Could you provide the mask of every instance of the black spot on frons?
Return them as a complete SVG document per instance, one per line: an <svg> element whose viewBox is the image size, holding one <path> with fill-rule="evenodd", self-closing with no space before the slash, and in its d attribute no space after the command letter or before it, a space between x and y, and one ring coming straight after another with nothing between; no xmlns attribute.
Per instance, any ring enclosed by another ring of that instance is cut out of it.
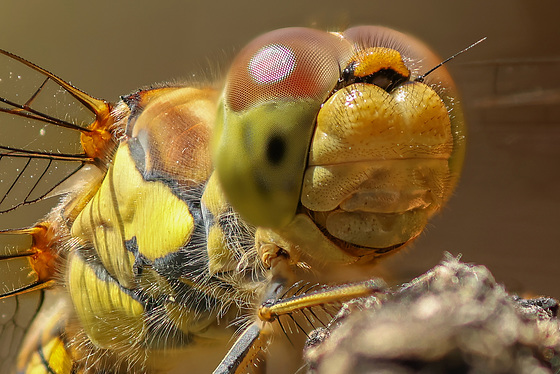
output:
<svg viewBox="0 0 560 374"><path fill-rule="evenodd" d="M283 161L286 151L286 141L282 136L278 135L272 135L268 141L266 148L266 156L269 163L273 165L277 165Z"/></svg>

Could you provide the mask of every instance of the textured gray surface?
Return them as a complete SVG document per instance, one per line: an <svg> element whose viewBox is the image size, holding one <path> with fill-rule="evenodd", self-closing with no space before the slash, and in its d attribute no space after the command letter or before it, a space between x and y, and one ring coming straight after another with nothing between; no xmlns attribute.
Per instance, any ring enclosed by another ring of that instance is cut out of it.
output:
<svg viewBox="0 0 560 374"><path fill-rule="evenodd" d="M558 303L552 299L529 301L519 299L507 292L502 285L496 283L491 273L484 267L464 264L449 256L441 264L385 297L360 300L349 303L327 329L315 330L305 356L310 365L310 372L315 374L342 373L553 373L560 371L560 324L555 315L558 310Z"/></svg>

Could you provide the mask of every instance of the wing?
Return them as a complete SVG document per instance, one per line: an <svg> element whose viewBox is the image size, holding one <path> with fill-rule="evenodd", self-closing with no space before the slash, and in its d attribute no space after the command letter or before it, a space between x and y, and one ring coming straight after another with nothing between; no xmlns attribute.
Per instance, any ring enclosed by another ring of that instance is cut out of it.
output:
<svg viewBox="0 0 560 374"><path fill-rule="evenodd" d="M35 317L40 312L46 290L55 284L55 277L59 254L56 248L57 239L54 218L48 218L37 224L59 201L55 197L66 193L82 183L82 179L105 169L114 147L112 104L91 97L45 70L11 53L0 50L0 348L0 372L10 372L28 328Z"/></svg>
<svg viewBox="0 0 560 374"><path fill-rule="evenodd" d="M0 343L2 344L0 350L0 372L5 373L10 373L13 369L18 352L22 341L32 322L39 312L43 303L45 290L40 290L36 292L18 295L0 300Z"/></svg>
<svg viewBox="0 0 560 374"><path fill-rule="evenodd" d="M43 69L23 59L0 49L2 56L0 63L3 75L0 80L0 132L2 139L0 146L0 171L3 178L0 205L0 213L10 212L23 206L35 203L49 195L60 184L87 164L98 164L104 160L110 147L112 118L111 113L112 106L104 101L91 97Z"/></svg>

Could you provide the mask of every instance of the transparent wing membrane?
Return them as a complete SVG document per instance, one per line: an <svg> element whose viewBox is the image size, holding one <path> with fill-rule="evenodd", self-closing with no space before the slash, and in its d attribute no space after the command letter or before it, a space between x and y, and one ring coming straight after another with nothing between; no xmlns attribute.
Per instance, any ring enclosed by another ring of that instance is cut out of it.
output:
<svg viewBox="0 0 560 374"><path fill-rule="evenodd" d="M15 368L15 362L27 331L36 317L40 313L43 303L43 299L48 288L54 285L56 254L51 246L50 231L47 226L40 224L28 229L0 231L0 373L11 373Z"/></svg>
<svg viewBox="0 0 560 374"><path fill-rule="evenodd" d="M2 245L0 256L0 271L3 274L9 274L9 277L3 277L0 281L0 294L6 297L15 293L27 287L36 283L38 279L37 272L32 269L30 258L34 255L33 246L33 238L31 234L6 232L0 234L0 238Z"/></svg>
<svg viewBox="0 0 560 374"><path fill-rule="evenodd" d="M35 203L44 198L61 183L89 163L95 163L106 155L107 143L111 138L109 133L112 122L110 115L111 107L108 103L91 97L43 69L6 51L0 51L0 133L2 137L0 148L0 213L12 211L24 205Z"/></svg>
<svg viewBox="0 0 560 374"><path fill-rule="evenodd" d="M51 241L50 236L51 232L46 225L38 225L32 228L21 230L9 230L0 232L0 274L4 274L0 279L0 300L11 296L49 287L54 281L56 252L51 249L49 245Z"/></svg>
<svg viewBox="0 0 560 374"><path fill-rule="evenodd" d="M26 333L33 320L40 310L43 303L44 295L44 291L38 291L38 292L22 294L8 298L0 299L0 309L3 313L0 313L0 372L5 373L11 373L14 368L17 354Z"/></svg>
<svg viewBox="0 0 560 374"><path fill-rule="evenodd" d="M38 154L34 153L23 156L19 154L15 155L8 153L4 153L0 155L0 172L2 175L2 184L0 187L0 212L3 213L14 210L23 205L30 204L37 202L43 198L56 188L60 183L68 178L82 168L86 163L91 161L86 159L79 161L63 161L55 159L58 156L48 156L44 154Z"/></svg>
<svg viewBox="0 0 560 374"><path fill-rule="evenodd" d="M111 131L113 123L111 115L112 106L104 101L92 98L45 70L13 54L0 50L0 320L0 373L12 372L24 336L32 321L40 311L46 290L55 283L57 253L53 246L51 225L48 221L37 225L58 202L57 196L72 189L63 183L67 180L69 185L79 185L88 178L83 174L95 169L103 169L108 161L114 143ZM73 175L80 180L68 181Z"/></svg>

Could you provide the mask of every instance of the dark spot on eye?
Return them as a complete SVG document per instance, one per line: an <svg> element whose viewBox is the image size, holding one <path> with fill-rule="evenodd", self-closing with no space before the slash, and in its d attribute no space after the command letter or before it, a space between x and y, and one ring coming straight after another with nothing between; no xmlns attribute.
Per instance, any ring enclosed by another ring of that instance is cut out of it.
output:
<svg viewBox="0 0 560 374"><path fill-rule="evenodd" d="M277 165L283 160L286 150L286 143L284 139L279 135L273 135L269 140L267 144L266 153L267 160L273 165Z"/></svg>

